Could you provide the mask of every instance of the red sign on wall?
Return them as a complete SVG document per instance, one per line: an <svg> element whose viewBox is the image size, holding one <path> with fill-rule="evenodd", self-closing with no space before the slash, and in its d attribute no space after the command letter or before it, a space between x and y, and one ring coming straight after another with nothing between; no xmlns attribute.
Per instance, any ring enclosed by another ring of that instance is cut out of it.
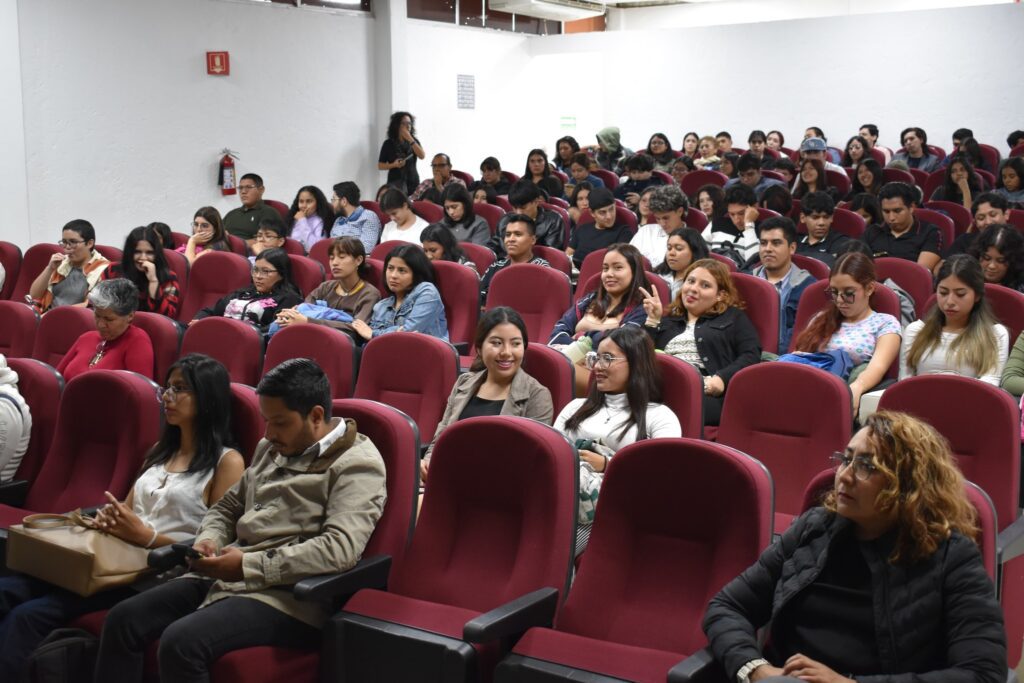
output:
<svg viewBox="0 0 1024 683"><path fill-rule="evenodd" d="M208 75L223 76L229 75L230 71L229 60L229 53L225 51L206 52L207 70Z"/></svg>

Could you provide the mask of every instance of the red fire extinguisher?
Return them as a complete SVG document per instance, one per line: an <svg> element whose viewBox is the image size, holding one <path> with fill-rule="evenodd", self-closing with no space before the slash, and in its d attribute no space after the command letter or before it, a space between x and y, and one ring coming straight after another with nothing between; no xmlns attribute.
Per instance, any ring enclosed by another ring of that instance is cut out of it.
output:
<svg viewBox="0 0 1024 683"><path fill-rule="evenodd" d="M237 186L234 159L238 158L236 154L226 148L222 150L223 154L219 164L218 180L218 184L221 188L223 195L233 195L237 193Z"/></svg>

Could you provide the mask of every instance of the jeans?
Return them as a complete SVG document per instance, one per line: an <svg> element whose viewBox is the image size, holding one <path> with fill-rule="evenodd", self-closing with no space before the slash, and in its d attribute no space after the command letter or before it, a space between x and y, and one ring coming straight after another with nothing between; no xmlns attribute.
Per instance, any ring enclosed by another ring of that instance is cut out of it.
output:
<svg viewBox="0 0 1024 683"><path fill-rule="evenodd" d="M263 645L291 647L317 647L320 637L320 630L254 599L243 597L225 598L198 610L213 581L205 579L184 578L174 580L122 602L112 609L105 622L99 649L95 680L107 683L126 682L137 683L142 680L145 650L150 642L159 638L158 660L161 680L185 683L209 681L209 668L223 655L234 650Z"/></svg>

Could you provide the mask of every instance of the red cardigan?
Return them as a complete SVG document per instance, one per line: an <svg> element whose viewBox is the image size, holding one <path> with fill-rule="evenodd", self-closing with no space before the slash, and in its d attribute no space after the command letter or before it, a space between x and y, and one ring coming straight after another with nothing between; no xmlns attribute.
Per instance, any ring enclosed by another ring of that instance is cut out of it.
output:
<svg viewBox="0 0 1024 683"><path fill-rule="evenodd" d="M104 355L96 365L90 368L89 363L95 355L102 339L97 331L92 331L82 334L61 360L57 369L64 377L65 381L69 381L81 373L94 369L128 370L136 372L152 380L154 372L154 355L151 341L146 332L130 324L123 334L116 339L106 344Z"/></svg>

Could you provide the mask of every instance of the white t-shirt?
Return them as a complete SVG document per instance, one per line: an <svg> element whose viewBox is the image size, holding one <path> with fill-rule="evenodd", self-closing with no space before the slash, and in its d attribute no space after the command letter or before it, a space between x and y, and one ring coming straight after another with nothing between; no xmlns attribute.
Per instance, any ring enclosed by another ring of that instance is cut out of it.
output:
<svg viewBox="0 0 1024 683"><path fill-rule="evenodd" d="M401 229L394 220L388 222L384 227L381 234L380 242L395 240L403 241L418 245L422 244L420 237L423 230L429 226L429 223L417 215L416 220L409 228Z"/></svg>
<svg viewBox="0 0 1024 683"><path fill-rule="evenodd" d="M667 249L668 234L656 223L641 226L630 241L631 245L635 247L650 261L651 267L655 268L664 261Z"/></svg>
<svg viewBox="0 0 1024 683"><path fill-rule="evenodd" d="M1008 354L1009 346L1009 334L1006 327L997 323L993 329L997 343L997 365L984 375L979 376L976 369L953 364L950 348L960 333L942 332L939 344L923 355L919 360L916 373L912 372L907 364L907 359L917 334L922 330L925 324L921 319L909 324L904 331L901 355L899 378L903 379L911 376L931 374L954 374L975 378L998 387Z"/></svg>

